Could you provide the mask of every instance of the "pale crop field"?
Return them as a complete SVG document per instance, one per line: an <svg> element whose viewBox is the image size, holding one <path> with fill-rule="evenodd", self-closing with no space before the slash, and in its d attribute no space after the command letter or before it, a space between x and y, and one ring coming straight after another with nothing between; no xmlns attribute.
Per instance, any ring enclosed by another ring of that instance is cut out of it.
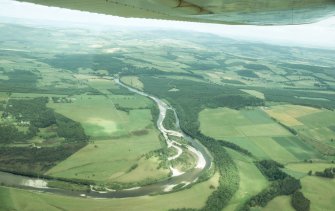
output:
<svg viewBox="0 0 335 211"><path fill-rule="evenodd" d="M263 93L258 91L254 90L241 89L241 91L243 91L251 95L261 99L265 99L265 97Z"/></svg>
<svg viewBox="0 0 335 211"><path fill-rule="evenodd" d="M269 108L263 110L272 117L276 119L284 124L288 126L296 126L303 125L303 123L298 120L298 118L311 114L320 112L320 110L315 108L305 106L293 105L279 105L275 106L272 106Z"/></svg>
<svg viewBox="0 0 335 211"><path fill-rule="evenodd" d="M125 76L121 78L121 81L124 83L129 85L130 86L140 90L143 90L144 86L143 84L137 76Z"/></svg>
<svg viewBox="0 0 335 211"><path fill-rule="evenodd" d="M294 105L277 105L263 110L267 113L272 117L276 119L280 122L294 129L304 136L332 147L335 147L335 141L330 141L333 139L335 140L335 112L324 109L319 109L310 107Z"/></svg>

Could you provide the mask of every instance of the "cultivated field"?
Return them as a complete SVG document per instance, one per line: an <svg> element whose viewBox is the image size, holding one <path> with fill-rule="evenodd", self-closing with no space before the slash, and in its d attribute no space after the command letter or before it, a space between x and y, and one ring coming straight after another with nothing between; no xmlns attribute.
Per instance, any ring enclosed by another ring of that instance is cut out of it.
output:
<svg viewBox="0 0 335 211"><path fill-rule="evenodd" d="M200 128L203 133L212 137L232 142L248 150L259 158L266 159L270 158L284 163L312 158L318 158L319 155L310 147L294 136L286 129L271 119L266 113L259 109L245 110L236 110L225 108L219 108L215 109L205 109L199 114Z"/></svg>
<svg viewBox="0 0 335 211"><path fill-rule="evenodd" d="M310 107L294 105L279 105L277 106L273 106L265 110L270 116L276 119L283 124L291 127L304 137L309 139L317 144L324 144L325 147L318 149L322 152L324 151L323 148L330 147L335 148L335 112L324 109L318 109Z"/></svg>
<svg viewBox="0 0 335 211"><path fill-rule="evenodd" d="M272 117L276 119L286 125L291 126L296 126L303 125L303 123L298 120L300 118L307 115L320 112L320 110L315 108L303 106L293 105L280 105L276 106L272 106L269 108L264 109L264 111Z"/></svg>

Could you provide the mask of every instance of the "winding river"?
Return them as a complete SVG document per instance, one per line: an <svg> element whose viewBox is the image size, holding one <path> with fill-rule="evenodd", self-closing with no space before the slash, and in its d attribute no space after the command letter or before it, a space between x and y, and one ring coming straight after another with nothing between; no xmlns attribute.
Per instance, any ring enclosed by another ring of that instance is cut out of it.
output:
<svg viewBox="0 0 335 211"><path fill-rule="evenodd" d="M118 84L137 94L150 98L156 103L160 111L157 123L157 127L165 138L168 147L174 147L177 151L176 155L169 157L168 160L173 160L178 158L182 154L183 150L179 143L170 139L171 136L181 137L187 141L187 150L194 154L197 160L195 167L187 172L182 172L172 166L170 168L172 175L170 178L156 183L129 189L118 190L94 191L93 189L89 192L72 191L63 189L51 188L47 186L48 180L16 175L4 172L0 172L0 183L25 189L59 194L71 196L78 196L94 198L120 198L141 196L162 193L171 191L176 186L182 184L184 187L196 182L200 174L211 166L211 162L212 158L207 150L199 141L194 139L182 132L179 125L179 119L174 109L163 101L156 97L139 90L133 88L123 83L117 78L107 78L113 80ZM168 109L173 110L176 118L176 124L177 130L167 130L163 125L164 118Z"/></svg>

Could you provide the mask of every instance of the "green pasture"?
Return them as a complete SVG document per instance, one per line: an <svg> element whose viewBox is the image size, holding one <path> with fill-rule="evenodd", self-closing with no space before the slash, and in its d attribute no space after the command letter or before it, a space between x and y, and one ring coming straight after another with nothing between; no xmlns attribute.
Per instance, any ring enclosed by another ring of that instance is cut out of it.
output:
<svg viewBox="0 0 335 211"><path fill-rule="evenodd" d="M149 129L147 134L127 136L115 139L96 141L83 148L71 156L48 171L47 174L50 175L60 177L80 179L87 179L102 182L109 182L118 180L125 175L128 177L127 172L133 165L138 164L141 175L131 174L133 176L132 180L147 178L153 175L161 177L162 172L155 169L159 163L157 160L150 159L146 160L141 159L144 155L151 151L161 148L160 142L158 138L158 132L152 129ZM150 171L141 170L141 167L151 169Z"/></svg>
<svg viewBox="0 0 335 211"><path fill-rule="evenodd" d="M301 178L302 190L303 194L311 201L311 210L316 211L333 210L335 206L335 180L333 179L319 177L313 176L307 176L302 179Z"/></svg>
<svg viewBox="0 0 335 211"><path fill-rule="evenodd" d="M86 133L93 138L97 138L115 136L124 135L134 131L142 130L144 128L153 125L150 110L144 109L130 110L129 113L115 109L115 104L118 102L126 104L127 100L127 96L109 99L110 98L100 95L76 95L74 103L53 103L51 102L47 105L55 110L55 111L81 123L84 128ZM149 100L141 103L145 105ZM132 102L138 102L135 98Z"/></svg>
<svg viewBox="0 0 335 211"><path fill-rule="evenodd" d="M119 106L132 109L141 108L147 108L153 105L153 101L146 97L138 95L109 95L108 97L114 104L118 104Z"/></svg>
<svg viewBox="0 0 335 211"><path fill-rule="evenodd" d="M117 182L125 183L143 181L152 181L161 179L168 178L170 171L169 169L165 168L159 168L159 163L160 165L161 161L158 157L154 156L155 157L147 158L143 157L138 160L137 165L138 165L134 170L128 171L124 174L120 175L118 175L114 178L110 179L113 180Z"/></svg>
<svg viewBox="0 0 335 211"><path fill-rule="evenodd" d="M8 93L2 92L0 92L0 101L7 101L8 99Z"/></svg>
<svg viewBox="0 0 335 211"><path fill-rule="evenodd" d="M230 201L228 205L224 210L225 211L235 210L250 198L260 192L268 186L269 184L268 180L266 179L255 165L252 159L245 156L233 150L227 149L227 150L234 160L237 166L239 173L240 181L239 188Z"/></svg>
<svg viewBox="0 0 335 211"><path fill-rule="evenodd" d="M259 208L259 210L266 211L282 210L289 211L295 211L291 204L291 196L277 196L272 200L263 208ZM256 208L255 210L257 210Z"/></svg>
<svg viewBox="0 0 335 211"><path fill-rule="evenodd" d="M209 187L218 187L219 174L215 174L213 177L206 181L195 185L188 189L173 193L161 195L136 197L121 199L95 199L74 197L70 197L58 195L34 192L12 188L2 187L0 185L0 196L6 196L0 198L1 202L0 207L2 206L14 210L62 210L84 211L97 210L126 210L133 211L141 210L150 211L175 209L184 207L191 208L200 208L204 206L208 197L214 190Z"/></svg>
<svg viewBox="0 0 335 211"><path fill-rule="evenodd" d="M137 76L125 76L121 78L121 81L124 83L129 85L130 86L140 90L143 90L144 85L143 84Z"/></svg>
<svg viewBox="0 0 335 211"><path fill-rule="evenodd" d="M335 164L330 163L320 162L307 163L303 162L305 163L292 163L285 165L285 171L292 175L293 176L300 178L306 177L307 176L309 171L312 171L313 176L317 170L321 172L325 170L324 169L332 167L335 167Z"/></svg>

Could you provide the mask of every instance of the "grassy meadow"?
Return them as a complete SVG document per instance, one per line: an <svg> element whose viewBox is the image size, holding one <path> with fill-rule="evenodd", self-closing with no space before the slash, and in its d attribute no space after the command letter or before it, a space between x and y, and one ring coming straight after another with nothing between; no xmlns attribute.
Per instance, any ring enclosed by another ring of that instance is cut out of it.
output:
<svg viewBox="0 0 335 211"><path fill-rule="evenodd" d="M236 152L232 150L227 150L234 160L237 166L239 173L240 180L239 187L237 191L229 202L228 206L223 209L225 211L235 210L239 208L242 203L246 202L249 198L265 189L269 184L268 180L265 178L253 162L254 160L248 157Z"/></svg>
<svg viewBox="0 0 335 211"><path fill-rule="evenodd" d="M125 76L121 78L121 81L126 84L137 89L142 90L143 90L144 85L143 84L139 79L138 77L134 76Z"/></svg>
<svg viewBox="0 0 335 211"><path fill-rule="evenodd" d="M140 130L148 126L153 125L150 110L146 109L132 109L128 113L116 109L114 104L119 104L124 105L130 103L130 108L134 107L151 105L150 102L138 96L137 97L129 96L116 96L108 97L100 95L79 95L74 97L76 100L72 103L67 104L53 103L49 103L49 107L54 109L55 111L79 122L82 124L87 134L93 138L106 137L125 135L132 131ZM93 106L95 110L92 110Z"/></svg>
<svg viewBox="0 0 335 211"><path fill-rule="evenodd" d="M164 210L175 209L183 207L200 208L204 206L207 198L214 190L209 187L218 187L218 174L215 174L210 180L197 184L188 189L173 193L154 196L148 196L120 199L95 199L71 197L33 192L13 188L1 187L0 185L0 196L6 196L0 198L1 201L0 208L4 207L13 210L51 210L82 210L128 210Z"/></svg>
<svg viewBox="0 0 335 211"><path fill-rule="evenodd" d="M307 176L309 177L306 177L301 180L302 186L302 191L303 193L307 198L311 200L311 210L321 211L322 210L330 210L334 209L335 203L335 192L334 188L335 184L335 180L333 179L324 178L312 176L313 177Z"/></svg>
<svg viewBox="0 0 335 211"><path fill-rule="evenodd" d="M161 148L161 147L156 130L150 129L147 134L139 136L126 136L121 138L105 140L99 140L86 146L47 172L48 175L68 178L72 178L92 180L100 182L114 182L119 180L125 182L122 178L124 176L128 177L132 176L130 180L133 182L137 179L140 181L147 178L167 176L168 172L164 169L160 170L156 169L159 164L158 159L146 159L142 156L150 152ZM131 167L136 164L139 166L135 169L138 174L133 174L132 171L128 172Z"/></svg>
<svg viewBox="0 0 335 211"><path fill-rule="evenodd" d="M291 202L291 197L289 196L278 196L269 202L266 206L267 207L256 209L258 208L253 209L256 211L256 210L269 211L277 210L279 209L287 211L292 211L296 210L292 207Z"/></svg>

